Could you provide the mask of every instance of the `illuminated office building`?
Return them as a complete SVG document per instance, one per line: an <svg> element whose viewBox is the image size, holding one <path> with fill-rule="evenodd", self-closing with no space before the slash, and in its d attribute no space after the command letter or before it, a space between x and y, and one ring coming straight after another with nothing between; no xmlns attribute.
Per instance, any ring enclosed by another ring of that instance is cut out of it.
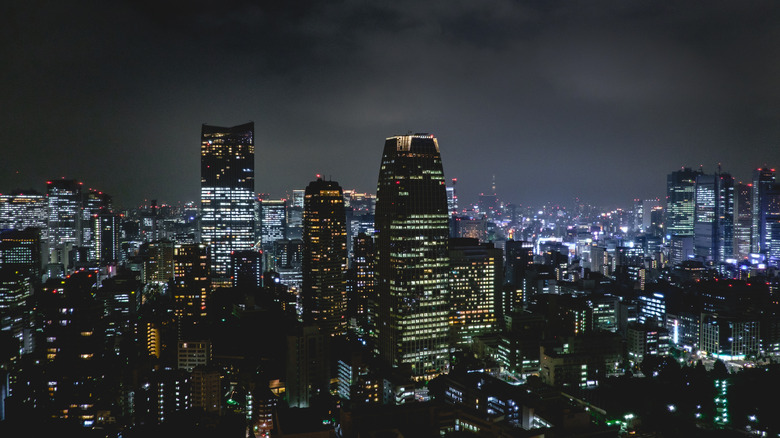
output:
<svg viewBox="0 0 780 438"><path fill-rule="evenodd" d="M524 281L526 272L533 264L533 242L509 240L505 244L505 252L506 262L505 275L507 287L503 301L503 310L504 314L508 314L513 311L518 311L523 309L525 303L524 298Z"/></svg>
<svg viewBox="0 0 780 438"><path fill-rule="evenodd" d="M319 326L324 334L335 335L345 334L347 325L346 314L347 300L346 291L347 244L346 221L343 193L337 182L318 179L307 186L304 200L302 273L303 271L303 313L305 322L311 322Z"/></svg>
<svg viewBox="0 0 780 438"><path fill-rule="evenodd" d="M253 247L255 234L254 197L254 122L232 127L202 126L201 161L201 238L203 243L211 246L211 267L212 285L219 287L229 287L231 272L231 253L235 251L249 250Z"/></svg>
<svg viewBox="0 0 780 438"><path fill-rule="evenodd" d="M0 268L39 280L41 273L41 241L39 229L30 227L23 230L9 230L0 232Z"/></svg>
<svg viewBox="0 0 780 438"><path fill-rule="evenodd" d="M694 229L695 191L697 176L703 173L687 168L681 170L672 172L667 177L667 205L666 232L667 236L694 236Z"/></svg>
<svg viewBox="0 0 780 438"><path fill-rule="evenodd" d="M174 244L168 240L163 240L142 245L140 252L144 255L144 259L142 273L142 277L147 284L164 285L174 277Z"/></svg>
<svg viewBox="0 0 780 438"><path fill-rule="evenodd" d="M82 183L75 180L62 180L47 181L48 211L49 246L50 251L56 248L61 249L68 245L75 246L80 245L80 235L82 196Z"/></svg>
<svg viewBox="0 0 780 438"><path fill-rule="evenodd" d="M121 217L118 213L102 212L95 216L92 220L94 228L93 232L94 238L93 247L96 260L102 265L115 264L119 258L119 244Z"/></svg>
<svg viewBox="0 0 780 438"><path fill-rule="evenodd" d="M722 262L729 258L733 257L734 215L734 178L726 173L718 173L711 175L700 174L696 177L694 231L694 255L702 261Z"/></svg>
<svg viewBox="0 0 780 438"><path fill-rule="evenodd" d="M354 239L353 246L354 250L350 266L350 287L348 301L349 314L354 320L358 333L366 333L372 336L376 313L375 280L375 247L373 238L365 233L359 233Z"/></svg>
<svg viewBox="0 0 780 438"><path fill-rule="evenodd" d="M80 245L86 248L87 252L88 261L100 261L100 255L97 240L101 238L97 236L98 224L98 215L112 211L112 203L111 196L100 191L90 189L84 193L83 197L81 213L81 240Z"/></svg>
<svg viewBox="0 0 780 438"><path fill-rule="evenodd" d="M203 244L176 244L173 248L173 264L174 286L172 292L174 300L174 309L177 319L190 322L200 320L207 315L207 301L210 290L210 284L208 272L209 268L209 256L208 247Z"/></svg>
<svg viewBox="0 0 780 438"><path fill-rule="evenodd" d="M47 212L48 208L48 202L46 196L33 192L23 193L19 192L8 195L0 195L0 230L14 229L21 230L31 227L41 229L41 242L48 242L48 230L47 226L48 218Z"/></svg>
<svg viewBox="0 0 780 438"><path fill-rule="evenodd" d="M753 182L753 200L752 204L753 216L751 232L752 252L762 254L775 266L780 258L780 185L775 180L775 169L760 168L754 171Z"/></svg>
<svg viewBox="0 0 780 438"><path fill-rule="evenodd" d="M286 216L286 199L275 200L271 199L265 199L260 201L261 211L261 239L264 250L273 248L273 242L280 240L285 238Z"/></svg>
<svg viewBox="0 0 780 438"><path fill-rule="evenodd" d="M464 347L470 346L475 337L498 331L501 318L501 292L503 284L503 251L494 247L492 243L480 244L477 239L458 238L450 240L449 247L450 270L449 279L451 308L450 323L453 345Z"/></svg>
<svg viewBox="0 0 780 438"><path fill-rule="evenodd" d="M449 370L449 303L448 280L449 267L448 250L448 209L445 182L437 138L428 134L415 134L386 138L378 181L375 219L377 235L379 318L378 324L380 356L394 367L411 367L412 375L418 378L431 378Z"/></svg>
<svg viewBox="0 0 780 438"><path fill-rule="evenodd" d="M748 258L751 250L752 205L752 184L745 184L741 182L735 186L734 229L734 255L741 259Z"/></svg>

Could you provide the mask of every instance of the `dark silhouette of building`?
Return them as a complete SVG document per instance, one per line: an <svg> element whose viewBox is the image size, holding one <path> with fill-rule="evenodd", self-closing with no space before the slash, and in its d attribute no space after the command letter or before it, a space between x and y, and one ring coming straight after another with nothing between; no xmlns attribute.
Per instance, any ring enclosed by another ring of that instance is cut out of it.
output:
<svg viewBox="0 0 780 438"><path fill-rule="evenodd" d="M304 320L318 325L326 335L341 335L346 333L347 322L346 315L347 300L346 293L347 245L346 220L342 188L336 182L323 180L321 178L307 185L304 202L302 272L303 270L303 308Z"/></svg>

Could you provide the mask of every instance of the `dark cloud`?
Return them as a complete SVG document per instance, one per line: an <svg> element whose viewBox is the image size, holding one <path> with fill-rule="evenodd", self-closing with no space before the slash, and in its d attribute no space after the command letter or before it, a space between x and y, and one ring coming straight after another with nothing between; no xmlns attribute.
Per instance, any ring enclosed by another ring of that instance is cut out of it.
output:
<svg viewBox="0 0 780 438"><path fill-rule="evenodd" d="M152 197L166 201L197 200L200 123L232 125L255 120L257 132L257 191L278 195L304 186L319 172L351 188L373 192L384 138L398 133L426 131L439 136L447 177L458 177L462 199L469 200L488 187L495 173L501 197L514 202L566 201L575 196L598 203L624 204L634 197L663 196L666 173L683 165L713 169L718 162L743 180L756 165L780 162L778 118L780 97L780 7L773 2L555 2L498 0L417 2L196 0L112 2L18 2L8 7L5 26L0 29L0 54L6 62L0 73L0 98L3 103L0 192L19 187L42 189L46 178L72 176L115 195L126 206Z"/></svg>

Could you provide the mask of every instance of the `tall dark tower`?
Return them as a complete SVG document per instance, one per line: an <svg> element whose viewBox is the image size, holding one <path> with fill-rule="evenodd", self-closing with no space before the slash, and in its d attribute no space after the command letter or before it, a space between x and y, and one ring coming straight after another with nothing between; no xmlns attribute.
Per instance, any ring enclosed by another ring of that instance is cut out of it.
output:
<svg viewBox="0 0 780 438"><path fill-rule="evenodd" d="M253 140L254 124L250 123L232 127L202 126L201 161L201 241L211 247L211 266L212 284L216 287L229 287L231 283L231 252L251 249L254 244L254 144Z"/></svg>
<svg viewBox="0 0 780 438"><path fill-rule="evenodd" d="M767 254L767 216L772 216L774 200L778 191L776 182L775 169L763 168L758 168L753 173L753 198L752 202L753 216L751 231L751 251L754 253Z"/></svg>
<svg viewBox="0 0 780 438"><path fill-rule="evenodd" d="M722 262L729 258L733 257L734 219L734 179L730 174L720 172L710 175L698 175L696 179L694 227L694 255L704 261Z"/></svg>
<svg viewBox="0 0 780 438"><path fill-rule="evenodd" d="M319 179L308 184L305 192L303 218L303 255L302 260L303 282L303 309L304 321L317 324L325 335L345 335L347 326L346 309L347 305L346 286L347 246L346 219L343 192L337 182Z"/></svg>
<svg viewBox="0 0 780 438"><path fill-rule="evenodd" d="M386 140L378 182L375 224L377 234L379 317L377 328L379 332L379 349L381 357L395 367L410 366L413 377L430 378L447 371L449 366L448 321L449 309L448 276L448 210L446 189L440 153L436 138L428 133L390 137Z"/></svg>

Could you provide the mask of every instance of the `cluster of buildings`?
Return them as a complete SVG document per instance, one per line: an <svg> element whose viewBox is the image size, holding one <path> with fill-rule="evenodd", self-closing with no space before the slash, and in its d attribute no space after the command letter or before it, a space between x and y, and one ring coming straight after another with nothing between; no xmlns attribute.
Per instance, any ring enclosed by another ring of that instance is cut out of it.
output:
<svg viewBox="0 0 780 438"><path fill-rule="evenodd" d="M666 199L635 200L632 208L605 211L578 201L571 206L549 204L537 208L501 202L495 184L472 205L459 205L456 180L446 181L437 139L430 134L407 134L385 139L376 195L344 190L337 182L319 177L283 200L257 192L254 171L254 125L250 123L232 127L202 126L200 204L158 205L156 201L132 210L117 210L109 195L66 179L48 181L46 193L20 192L0 196L0 333L10 352L0 358L0 421L23 417L31 413L113 433L166 423L179 412L195 410L203 415L239 417L253 435L360 436L387 425L378 418L404 418L425 430L521 436L617 434L602 410L598 421L570 391L596 387L610 377L636 373L647 357L673 356L684 364L719 358L741 367L780 355L780 317L776 314L780 255L780 189L773 169L758 169L751 184L737 183L728 173L683 169L668 174Z"/></svg>

